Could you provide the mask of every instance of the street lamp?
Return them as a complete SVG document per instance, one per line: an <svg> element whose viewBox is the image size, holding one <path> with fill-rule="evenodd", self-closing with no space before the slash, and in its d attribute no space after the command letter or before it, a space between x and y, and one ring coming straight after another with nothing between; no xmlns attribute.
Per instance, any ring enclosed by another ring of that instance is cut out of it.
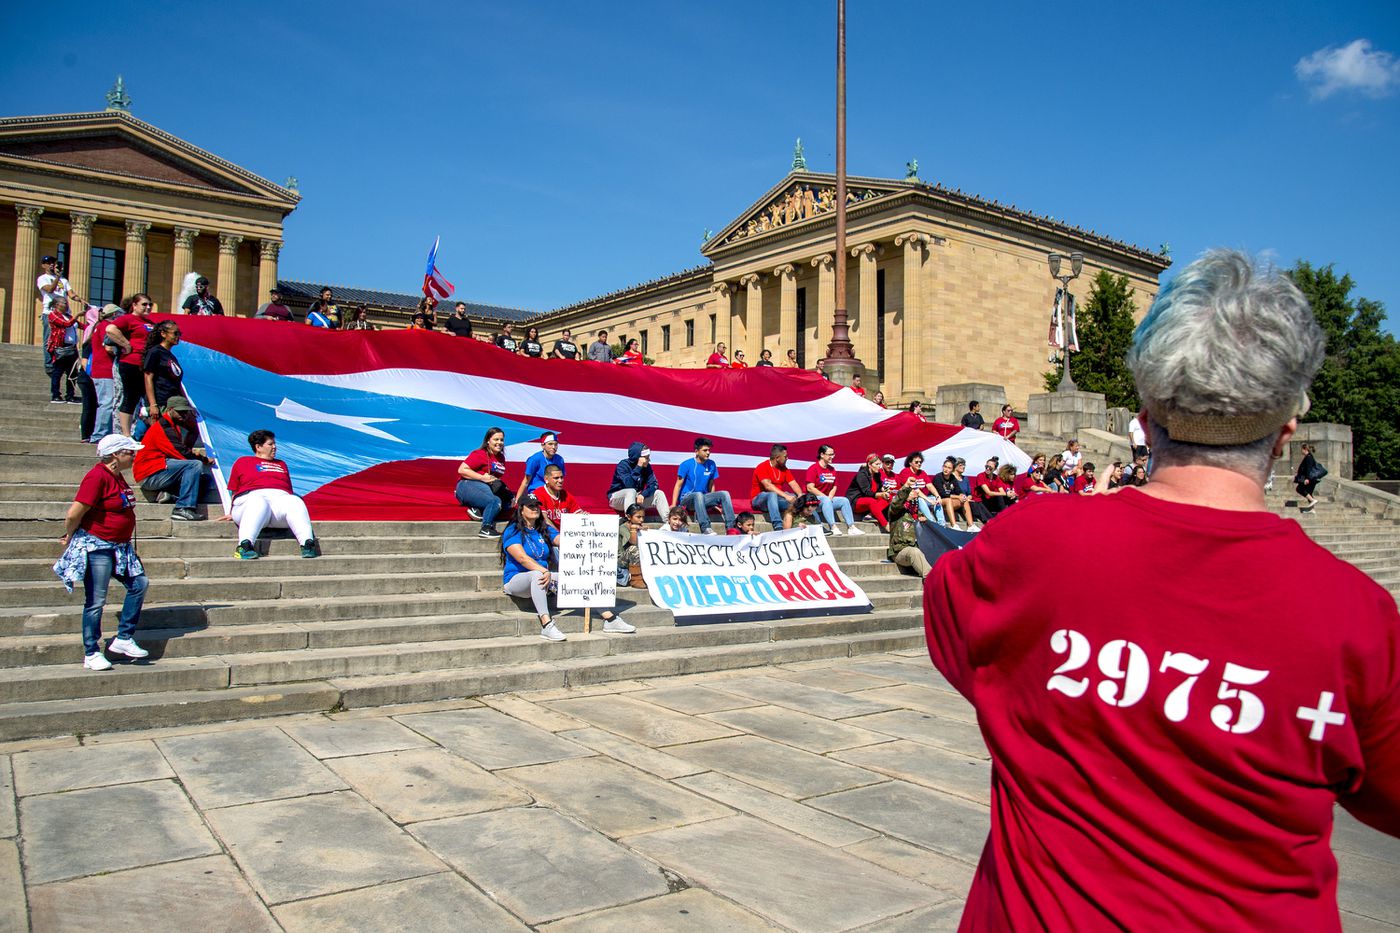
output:
<svg viewBox="0 0 1400 933"><path fill-rule="evenodd" d="M1063 290L1063 299L1065 303L1062 307L1067 311L1069 307L1069 283L1080 275L1083 263L1083 252L1075 251L1069 255L1071 272L1061 275L1062 256L1056 252L1051 252L1047 258L1051 276L1059 281ZM1063 365L1062 377L1057 387L1057 392L1073 392L1078 390L1070 374L1070 362L1069 329L1067 325L1063 325L1065 336L1061 350Z"/></svg>

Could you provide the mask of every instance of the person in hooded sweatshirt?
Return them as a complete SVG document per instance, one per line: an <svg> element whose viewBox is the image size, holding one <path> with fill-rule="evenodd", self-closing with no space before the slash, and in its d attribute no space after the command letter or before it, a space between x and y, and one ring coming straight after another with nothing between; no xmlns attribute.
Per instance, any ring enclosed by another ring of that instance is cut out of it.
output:
<svg viewBox="0 0 1400 933"><path fill-rule="evenodd" d="M664 521L670 505L663 492L659 489L657 479L650 463L651 451L643 442L634 442L628 447L628 456L617 464L608 492L610 506L624 514L629 506L637 502L655 510L660 520Z"/></svg>

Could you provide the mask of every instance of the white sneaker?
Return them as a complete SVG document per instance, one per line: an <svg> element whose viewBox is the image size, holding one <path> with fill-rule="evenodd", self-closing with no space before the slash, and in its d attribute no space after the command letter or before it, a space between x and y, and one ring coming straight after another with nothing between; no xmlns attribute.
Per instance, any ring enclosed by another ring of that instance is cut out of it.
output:
<svg viewBox="0 0 1400 933"><path fill-rule="evenodd" d="M603 628L603 632L610 633L630 634L636 632L636 627L628 623L619 615L615 615L610 619L604 621Z"/></svg>
<svg viewBox="0 0 1400 933"><path fill-rule="evenodd" d="M110 652L136 659L148 658L149 652L138 645L131 639L115 638L107 647Z"/></svg>
<svg viewBox="0 0 1400 933"><path fill-rule="evenodd" d="M865 534L865 532L855 525L852 524L848 526L846 533L851 536L860 536Z"/></svg>
<svg viewBox="0 0 1400 933"><path fill-rule="evenodd" d="M972 522L968 527L968 532L979 532L982 526L976 522Z"/></svg>
<svg viewBox="0 0 1400 933"><path fill-rule="evenodd" d="M112 663L100 652L85 656L83 664L84 668L88 670L99 671L106 671L112 669Z"/></svg>
<svg viewBox="0 0 1400 933"><path fill-rule="evenodd" d="M717 536L720 534L712 526L705 529L704 534L708 536Z"/></svg>
<svg viewBox="0 0 1400 933"><path fill-rule="evenodd" d="M829 537L841 536L842 533L839 526L833 525L827 533Z"/></svg>
<svg viewBox="0 0 1400 933"><path fill-rule="evenodd" d="M567 636L555 624L552 620L541 628L540 636L546 640L554 642L560 642L566 640Z"/></svg>

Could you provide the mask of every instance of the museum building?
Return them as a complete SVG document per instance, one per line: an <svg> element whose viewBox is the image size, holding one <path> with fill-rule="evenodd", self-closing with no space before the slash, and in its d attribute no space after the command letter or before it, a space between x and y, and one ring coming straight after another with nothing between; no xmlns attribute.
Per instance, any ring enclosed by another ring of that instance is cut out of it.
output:
<svg viewBox="0 0 1400 933"><path fill-rule="evenodd" d="M635 336L658 366L700 367L720 341L755 364L764 348L780 366L790 347L807 369L824 355L836 309L836 262L846 263L846 303L855 353L865 367L865 386L882 389L891 404L933 398L939 385L977 383L1001 385L1017 409L1044 386L1049 319L1058 282L1048 274L1047 254L1083 254L1083 271L1069 288L1081 303L1099 269L1128 277L1140 314L1152 302L1169 257L1018 208L921 180L912 162L904 178L848 177L846 256L835 256L835 176L807 170L799 146L788 174L699 248L705 264L548 312L469 304L469 315L486 331L506 320L538 325L547 347L567 327L578 340L606 328L613 342ZM135 118L120 84L108 96L108 110L92 113L0 119L0 264L13 269L13 290L3 305L0 334L12 343L36 340L38 258L51 253L64 262L75 291L97 303L142 289L168 309L186 271L214 269L212 289L230 313L251 315L276 281L283 220L299 203L295 187L274 184ZM328 282L343 305L364 303L380 326L405 327L417 295L352 289ZM283 283L293 309L309 304L311 282Z"/></svg>

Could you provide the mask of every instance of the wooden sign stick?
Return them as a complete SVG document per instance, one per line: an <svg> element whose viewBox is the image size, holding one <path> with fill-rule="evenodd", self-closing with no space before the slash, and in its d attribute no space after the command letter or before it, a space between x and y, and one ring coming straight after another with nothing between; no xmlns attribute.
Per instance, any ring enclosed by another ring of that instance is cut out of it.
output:
<svg viewBox="0 0 1400 933"><path fill-rule="evenodd" d="M584 625L583 630L585 634L591 633L591 608L584 608Z"/></svg>

